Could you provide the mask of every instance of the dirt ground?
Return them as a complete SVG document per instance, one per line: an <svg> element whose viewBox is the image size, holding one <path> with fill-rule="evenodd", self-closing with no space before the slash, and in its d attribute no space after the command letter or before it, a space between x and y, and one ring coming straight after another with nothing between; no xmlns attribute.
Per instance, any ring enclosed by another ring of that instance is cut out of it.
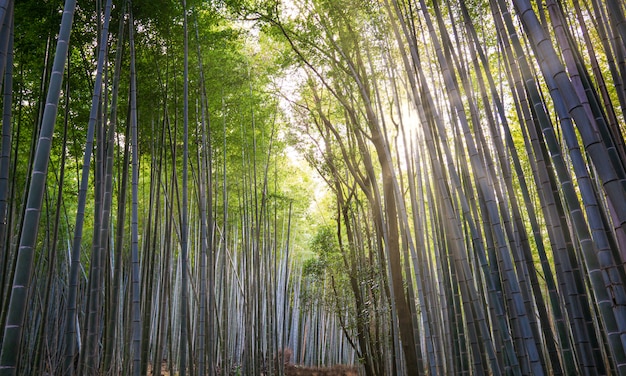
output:
<svg viewBox="0 0 626 376"><path fill-rule="evenodd" d="M358 372L357 368L352 366L338 365L330 367L309 367L291 364L285 364L285 376L358 376ZM166 362L161 363L161 376L171 376ZM152 365L148 364L148 371L147 375L150 376L154 375Z"/></svg>
<svg viewBox="0 0 626 376"><path fill-rule="evenodd" d="M284 364L285 376L358 376L358 372L357 368L353 366L337 365L329 367L309 367L292 364L291 360L293 353L291 349L286 348L279 352L277 362L278 364L281 360Z"/></svg>
<svg viewBox="0 0 626 376"><path fill-rule="evenodd" d="M166 362L162 362L161 367L161 376L170 376L170 373ZM154 374L153 371L152 364L149 364L148 367L148 372L147 374L148 376L152 376Z"/></svg>
<svg viewBox="0 0 626 376"><path fill-rule="evenodd" d="M307 367L289 364L285 366L285 375L288 376L358 376L358 371L356 367L340 365L329 367Z"/></svg>

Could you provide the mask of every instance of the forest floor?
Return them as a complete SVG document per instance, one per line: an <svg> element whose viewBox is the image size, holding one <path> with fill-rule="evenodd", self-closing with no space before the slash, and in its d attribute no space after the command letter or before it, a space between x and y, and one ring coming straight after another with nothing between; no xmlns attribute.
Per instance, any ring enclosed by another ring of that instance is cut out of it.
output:
<svg viewBox="0 0 626 376"><path fill-rule="evenodd" d="M358 367L342 365L337 365L330 367L309 367L292 364L285 364L285 376L358 376ZM164 361L161 365L161 376L171 376L167 363ZM147 376L152 376L153 374L152 364L149 365Z"/></svg>
<svg viewBox="0 0 626 376"><path fill-rule="evenodd" d="M288 376L358 376L358 371L356 367L352 366L338 365L330 367L307 367L290 364L285 366L285 375Z"/></svg>
<svg viewBox="0 0 626 376"><path fill-rule="evenodd" d="M163 376L169 376L172 374L169 372L169 368L167 362L163 361L161 365L161 370L160 375ZM152 376L154 374L152 365L151 362L148 366L148 370L147 374L148 376Z"/></svg>

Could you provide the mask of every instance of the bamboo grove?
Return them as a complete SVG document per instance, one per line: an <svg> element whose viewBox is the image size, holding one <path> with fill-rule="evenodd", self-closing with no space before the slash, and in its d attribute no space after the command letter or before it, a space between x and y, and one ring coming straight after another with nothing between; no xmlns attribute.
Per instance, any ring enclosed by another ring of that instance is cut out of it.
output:
<svg viewBox="0 0 626 376"><path fill-rule="evenodd" d="M110 0L22 1L0 0L0 74L2 85L2 136L0 144L0 374L118 375L123 374L289 375L285 359L311 366L356 364L363 375L626 375L626 145L624 141L626 106L626 4L621 0L400 0L182 1Z"/></svg>

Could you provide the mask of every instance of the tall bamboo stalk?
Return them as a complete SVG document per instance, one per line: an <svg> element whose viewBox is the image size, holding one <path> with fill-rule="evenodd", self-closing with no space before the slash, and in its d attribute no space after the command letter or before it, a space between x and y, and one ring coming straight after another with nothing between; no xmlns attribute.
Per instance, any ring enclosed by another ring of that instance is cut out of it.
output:
<svg viewBox="0 0 626 376"><path fill-rule="evenodd" d="M181 224L181 253L180 257L181 265L181 288L180 311L180 329L179 370L181 376L185 376L187 371L187 366L188 330L187 326L188 320L188 300L187 296L188 282L188 189L188 169L189 151L188 138L189 120L188 116L189 96L189 78L188 55L188 26L186 1L182 0L183 12L184 65L183 80L183 145L182 168L182 201Z"/></svg>
<svg viewBox="0 0 626 376"><path fill-rule="evenodd" d="M22 326L26 315L28 290L30 282L40 215L50 152L62 82L75 6L75 1L67 0L65 4L55 55L41 128L35 156L35 162L28 197L26 203L26 210L20 242L17 258L16 270L8 308L8 313L0 355L0 373L7 375L16 375L19 356L21 352Z"/></svg>
<svg viewBox="0 0 626 376"><path fill-rule="evenodd" d="M7 34L7 44L6 51L3 55L3 59L5 67L4 71L3 86L2 139L0 147L0 247L2 250L0 253L0 295L3 295L6 275L6 265L9 261L9 247L6 246L9 229L8 225L9 219L9 188L11 145L11 135L12 129L11 125L13 97L12 93L13 79L13 51L14 29L12 11L9 11L9 22L3 22L3 30L9 24L8 30L3 31Z"/></svg>
<svg viewBox="0 0 626 376"><path fill-rule="evenodd" d="M139 155L138 140L137 97L136 74L134 31L135 26L133 21L132 6L129 1L129 43L130 65L130 97L129 101L130 121L132 178L131 179L131 300L131 305L132 335L131 339L132 343L131 349L132 357L132 373L137 376L141 374L141 335L140 286L139 241L138 217L139 183Z"/></svg>

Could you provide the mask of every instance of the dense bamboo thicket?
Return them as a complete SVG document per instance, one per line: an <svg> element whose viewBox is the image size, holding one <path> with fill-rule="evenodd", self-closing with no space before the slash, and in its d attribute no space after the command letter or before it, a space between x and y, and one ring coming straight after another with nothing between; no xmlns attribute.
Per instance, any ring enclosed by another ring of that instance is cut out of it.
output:
<svg viewBox="0 0 626 376"><path fill-rule="evenodd" d="M24 1L0 0L0 82L2 86L2 129L0 161L0 375L56 374L63 375L247 375L354 374L353 364L363 375L599 375L626 375L626 145L626 4L621 0L498 0L468 1L430 0L152 1L108 0Z"/></svg>

